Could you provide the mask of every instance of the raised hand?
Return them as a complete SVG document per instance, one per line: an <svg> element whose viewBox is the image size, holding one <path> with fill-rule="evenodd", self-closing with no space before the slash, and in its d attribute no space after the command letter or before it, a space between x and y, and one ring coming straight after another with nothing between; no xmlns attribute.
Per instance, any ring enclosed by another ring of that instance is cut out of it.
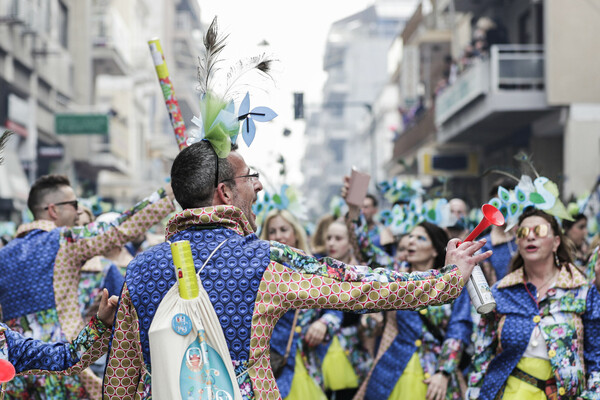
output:
<svg viewBox="0 0 600 400"><path fill-rule="evenodd" d="M461 243L457 248L460 239L453 239L448 242L446 250L446 258L445 265L454 264L458 267L465 281L468 280L475 265L479 265L483 261L490 257L493 254L491 250L484 253L474 254L481 249L486 242L485 239L471 242L471 241Z"/></svg>

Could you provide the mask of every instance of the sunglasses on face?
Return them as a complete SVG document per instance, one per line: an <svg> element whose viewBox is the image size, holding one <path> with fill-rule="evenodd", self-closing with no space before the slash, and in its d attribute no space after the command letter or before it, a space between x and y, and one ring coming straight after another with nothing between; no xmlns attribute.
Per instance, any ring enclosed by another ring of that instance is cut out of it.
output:
<svg viewBox="0 0 600 400"><path fill-rule="evenodd" d="M519 239L528 237L529 234L532 230L536 236L540 238L548 237L550 229L549 224L542 224L534 227L519 227L517 230L516 235Z"/></svg>
<svg viewBox="0 0 600 400"><path fill-rule="evenodd" d="M55 203L52 203L44 208L44 210L49 210L47 209L51 206L50 205L58 206L63 205L70 205L74 207L76 211L77 209L78 211L78 200L74 200L70 201L67 201Z"/></svg>

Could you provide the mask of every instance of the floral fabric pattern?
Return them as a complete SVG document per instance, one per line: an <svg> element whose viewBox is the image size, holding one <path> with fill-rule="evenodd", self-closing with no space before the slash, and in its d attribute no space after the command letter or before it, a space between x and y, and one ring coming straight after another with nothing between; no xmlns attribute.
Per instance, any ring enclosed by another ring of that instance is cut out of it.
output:
<svg viewBox="0 0 600 400"><path fill-rule="evenodd" d="M110 331L101 321L93 318L72 342L50 343L30 339L0 323L0 359L5 359L13 364L18 375L22 376L13 380L8 386L6 392L9 398L26 399L52 398L63 399L85 399L89 397L79 380L71 376L45 375L41 374L58 374L65 375L79 372L88 366L106 350ZM39 375L22 375L25 373L35 373ZM53 364L49 364L49 358Z"/></svg>
<svg viewBox="0 0 600 400"><path fill-rule="evenodd" d="M116 246L120 246L136 237L173 210L173 204L166 196L164 189L160 189L125 212L112 224L94 223L81 227L63 227L57 228L53 222L41 220L22 225L18 229L17 238L12 241L9 247L11 252L4 256L28 253L27 259L21 261L38 276L37 284L43 283L44 292L36 297L45 297L44 309L37 308L34 312L24 312L22 306L14 307L14 302L6 301L8 294L5 288L16 284L13 280L22 278L17 271L10 276L6 274L0 277L1 282L0 301L5 301L5 317L8 313L9 305L13 306L10 315L18 315L5 321L10 328L23 335L47 342L67 342L75 339L84 325L78 301L78 289L81 267L83 262ZM88 398L99 399L101 395L101 381L89 370L79 372L80 376L17 377L8 385L14 393L20 393L20 399ZM52 247L43 257L44 264L39 262L40 258L32 250L33 240L51 241ZM35 393L35 397L28 397L27 392ZM32 303L34 299L28 299L23 304Z"/></svg>
<svg viewBox="0 0 600 400"><path fill-rule="evenodd" d="M600 368L600 344L597 339L600 329L600 296L595 288L587 283L585 277L572 265L561 266L556 285L548 290L545 297L539 301L539 309L525 289L522 268L508 275L493 287L493 294L498 306L495 312L482 316L477 330L475 355L473 359L473 372L469 378L468 398L493 399L502 388L511 372L523 355L535 326L539 326L548 354L553 373L557 380L559 399L569 399L579 397L586 399L600 399L600 388L598 379ZM526 283L530 292L535 296L536 290L534 285Z"/></svg>
<svg viewBox="0 0 600 400"><path fill-rule="evenodd" d="M241 376L244 396L248 399L276 399L280 398L270 365L268 351L274 322L291 308L319 308L348 310L416 308L446 302L458 297L465 282L456 266L448 266L441 271L430 271L423 273L401 274L386 269L372 270L365 266L351 266L332 259L326 259L320 263L313 257L308 256L299 250L273 242L261 242L248 230L247 221L240 209L229 206L218 206L183 211L174 217L167 228L167 238L183 236L198 237L197 249L199 260L202 252L209 253L207 243L215 246L206 237L230 237L231 250L223 248L215 253L214 263L210 267L216 276L225 270L237 268L242 262L250 266L253 261L262 260L258 255L246 261L245 252L261 253L264 246L267 250L264 264L256 265L248 271L255 275L248 276L249 289L244 291L244 296L251 299L253 312L242 317L242 325L237 329L231 343L249 343L249 348L241 346L234 350L230 344L230 351L240 355L232 358L235 367L243 371L249 367L247 374ZM141 381L145 386L150 378L145 376L152 367L144 361L142 339L147 331L140 326L150 323L152 316L143 304L137 310L133 300L137 295L132 287L138 282L132 272L130 264L115 324L115 330L105 376L104 398L135 399L148 399L144 389L136 384ZM140 270L149 277L143 284L153 284L153 276L165 276L172 268L164 257L163 245L159 245L136 257ZM210 296L215 293L215 301L219 301L217 292L208 288L214 286L207 274L203 284ZM224 310L216 310L219 317L225 317ZM169 288L173 284L170 277L164 286ZM238 283L232 280L231 286L235 288ZM257 278L256 271L264 271ZM251 287L256 281L258 288ZM222 255L227 251L227 259ZM223 256L223 264L218 261ZM130 377L126 381L122 376Z"/></svg>
<svg viewBox="0 0 600 400"><path fill-rule="evenodd" d="M314 274L335 279L344 282L360 281L361 282L376 282L387 283L397 281L424 281L438 278L457 268L455 265L448 265L439 270L431 270L423 272L403 273L396 272L392 269L388 268L382 268L372 269L368 266L358 265L347 265L335 259L329 257L325 257L319 260L312 256L309 256L300 250L282 244L277 242L271 242L271 260L281 264L293 270Z"/></svg>

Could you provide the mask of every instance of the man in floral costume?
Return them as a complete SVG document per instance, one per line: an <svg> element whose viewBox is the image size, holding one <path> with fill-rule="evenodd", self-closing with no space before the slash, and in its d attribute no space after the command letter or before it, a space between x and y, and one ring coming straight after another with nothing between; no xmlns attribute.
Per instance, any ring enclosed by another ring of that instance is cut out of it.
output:
<svg viewBox="0 0 600 400"><path fill-rule="evenodd" d="M114 247L123 245L143 232L174 210L172 202L164 189L159 190L121 215L113 224L90 224L83 227L75 227L78 215L78 202L67 178L60 175L47 175L38 179L31 188L27 203L35 218L34 222L18 227L16 238L0 250L0 262L4 270L0 277L0 303L2 307L4 322L12 329L26 336L46 342L55 341L68 342L74 340L84 325L78 302L78 288L81 267L85 261ZM8 386L7 394L10 398L27 399L99 399L101 395L101 382L89 369L77 376L33 376L17 377Z"/></svg>
<svg viewBox="0 0 600 400"><path fill-rule="evenodd" d="M269 363L269 342L273 328L279 317L292 308L323 308L348 310L417 308L430 304L440 304L457 298L474 265L489 257L490 253L474 255L484 242L468 242L456 247L457 241L448 243L447 267L422 273L403 274L384 269L372 270L365 266L346 265L328 257L320 261L279 243L259 240L254 233L256 226L252 205L262 187L257 174L252 172L234 146L226 157L219 158L208 141L201 140L184 149L175 159L171 172L173 190L184 211L174 216L168 224L166 236L170 242L185 240L190 242L197 269L215 251L210 261L200 273L201 280L219 319L234 366L243 399L276 399L280 397ZM151 397L151 366L148 332L161 300L176 281L169 244L164 242L137 256L129 265L118 311L104 382L104 399L147 399Z"/></svg>

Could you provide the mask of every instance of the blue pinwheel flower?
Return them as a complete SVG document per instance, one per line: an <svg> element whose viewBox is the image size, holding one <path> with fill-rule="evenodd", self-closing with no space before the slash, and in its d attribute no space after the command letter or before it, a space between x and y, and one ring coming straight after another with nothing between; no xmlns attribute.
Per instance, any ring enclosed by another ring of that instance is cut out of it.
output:
<svg viewBox="0 0 600 400"><path fill-rule="evenodd" d="M256 107L250 111L250 102L249 93L247 93L244 98L239 107L238 120L242 122L242 136L247 146L250 146L255 136L255 121L262 122L268 122L275 118L278 115L271 109L264 106Z"/></svg>

